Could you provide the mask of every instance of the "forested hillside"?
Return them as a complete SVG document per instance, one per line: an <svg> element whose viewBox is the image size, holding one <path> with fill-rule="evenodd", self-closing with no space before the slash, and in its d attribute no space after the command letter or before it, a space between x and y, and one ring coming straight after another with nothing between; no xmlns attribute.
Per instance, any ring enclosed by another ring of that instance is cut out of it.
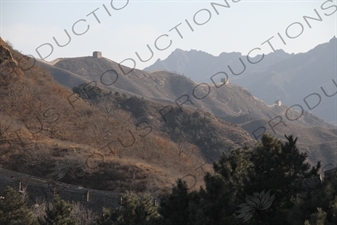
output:
<svg viewBox="0 0 337 225"><path fill-rule="evenodd" d="M331 172L325 171L323 178L320 173L324 171L319 162L314 166L310 166L306 161L307 155L300 152L296 145L297 138L290 136L286 136L287 141L283 142L269 135L264 135L261 142L254 148L247 147L234 150L230 156L224 155L213 163L213 171L204 174L205 187L192 191L191 186L181 179L177 180L170 193L162 195L159 202L155 203L150 195L140 195L127 191L123 194L119 207L113 208L104 208L101 214L94 215L77 204L68 203L57 197L49 205L44 202L34 207L27 206L27 200L12 189L7 189L5 194L0 200L0 222L4 224L9 221L18 221L22 224L62 224L128 225L132 224L155 225L193 225L234 224L267 225L271 224L280 225L332 225L337 223L337 174L336 169Z"/></svg>
<svg viewBox="0 0 337 225"><path fill-rule="evenodd" d="M1 50L0 129L0 164L4 168L26 173L48 179L56 179L69 183L97 189L119 192L130 190L137 192L150 192L155 195L168 191L176 179L190 173L194 174L197 167L206 163L210 170L210 162L221 155L222 151L228 152L231 146L237 142L244 143L254 143L253 139L242 129L232 124L218 119L213 115L201 111L197 113L187 108L181 113L172 104L171 122L166 124L158 111L168 105L152 101L145 100L122 93L114 93L104 92L89 85L72 90L58 84L46 70L38 66L33 58L27 57L12 49L2 41L0 46ZM194 124L195 129L191 130L173 122L182 118L186 121L187 125ZM194 175L198 178L198 184L202 184L202 174L198 172ZM194 139L198 135L200 139Z"/></svg>

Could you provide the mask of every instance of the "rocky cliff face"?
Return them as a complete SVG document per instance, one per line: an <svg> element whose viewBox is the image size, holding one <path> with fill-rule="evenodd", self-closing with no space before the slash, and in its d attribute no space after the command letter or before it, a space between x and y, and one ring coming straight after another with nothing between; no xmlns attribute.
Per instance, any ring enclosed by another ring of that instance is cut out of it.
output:
<svg viewBox="0 0 337 225"><path fill-rule="evenodd" d="M0 65L1 65L9 61L10 61L14 62L13 58L10 52L9 47L6 43L6 41L5 43L1 37L0 38ZM15 61L16 65L18 64Z"/></svg>
<svg viewBox="0 0 337 225"><path fill-rule="evenodd" d="M9 47L4 40L0 37L0 86L8 86L9 82L13 80L13 78L16 78L24 76L23 69L21 68L20 67L19 63L15 60L11 53L10 47Z"/></svg>

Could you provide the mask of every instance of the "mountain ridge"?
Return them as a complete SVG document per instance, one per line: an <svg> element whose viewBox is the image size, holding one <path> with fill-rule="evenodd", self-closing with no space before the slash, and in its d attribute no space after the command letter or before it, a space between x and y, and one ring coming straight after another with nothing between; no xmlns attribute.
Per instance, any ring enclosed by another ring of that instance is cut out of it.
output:
<svg viewBox="0 0 337 225"><path fill-rule="evenodd" d="M311 111L331 124L337 124L336 110L330 102L337 104L334 98L327 97L321 90L322 88L329 89L332 94L337 87L337 73L336 69L337 55L337 38L333 37L329 42L321 44L317 46L305 53L291 54L286 53L282 50L276 50L276 51L265 55L262 61L256 64L252 65L248 63L245 56L241 57L246 66L244 72L238 76L233 76L229 66L234 70L241 70L242 66L239 60L241 53L226 59L221 59L221 55L227 55L231 53L222 53L217 56L213 56L211 61L202 64L202 69L192 66L198 62L196 58L203 58L205 54L210 54L199 51L187 51L179 50L185 57L184 61L177 57L174 52L164 60L157 61L155 64L144 69L145 71L158 70L162 70L175 71L180 74L183 74L196 82L202 82L211 83L210 77L214 74L222 71L227 74L231 82L247 89L254 95L268 104L273 104L276 100L280 100L284 103L290 106L296 104L304 103L302 99L313 93L318 93L322 99L320 106ZM253 57L252 61L260 59L261 55ZM193 56L187 57L187 56L193 53ZM309 107L305 110L311 110ZM316 100L311 97L312 101Z"/></svg>
<svg viewBox="0 0 337 225"><path fill-rule="evenodd" d="M228 82L226 84L219 82L220 78L216 77L216 81L210 85L205 85L199 84L184 76L167 71L148 72L136 69L132 70L129 74L125 75L117 63L112 60L103 58L99 59L95 59L88 57L82 58L71 58L58 62L53 66L57 68L65 69L84 78L103 90L122 93L126 93L131 96L137 96L144 99L159 102L165 106L162 109L158 108L156 112L152 115L158 118L162 124L165 122L165 114L171 109L176 108L183 112L186 110L201 110L213 114L220 119L225 120L229 122L245 129L253 139L259 135L257 131L264 130L273 134L282 139L286 133L292 133L301 134L302 131L309 137L314 134L319 127L323 127L324 131L329 133L328 139L323 139L318 143L325 143L330 137L333 141L335 127L309 112L304 111L303 115L298 111L285 105L278 106L277 104L268 105L263 102L257 97L253 96L247 89ZM315 138L305 138L306 141L302 143L307 150L314 151L317 146L312 143ZM108 71L114 71L109 74L113 77L103 77L105 79L102 83L102 75L106 75ZM334 143L331 143L323 149L334 149ZM292 121L286 118L297 118L298 116L301 118ZM51 74L55 77L59 76L56 72ZM126 67L122 70L127 71L131 69ZM262 120L258 123L251 123L258 120ZM250 124L255 124L253 128ZM321 155L320 158L326 158ZM316 160L310 157L310 160ZM174 117L171 122L175 121ZM282 51L278 52L282 55Z"/></svg>

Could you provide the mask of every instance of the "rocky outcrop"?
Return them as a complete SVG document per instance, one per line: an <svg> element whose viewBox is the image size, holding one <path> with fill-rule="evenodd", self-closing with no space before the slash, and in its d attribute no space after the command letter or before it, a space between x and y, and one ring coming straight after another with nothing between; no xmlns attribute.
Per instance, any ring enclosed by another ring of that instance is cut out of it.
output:
<svg viewBox="0 0 337 225"><path fill-rule="evenodd" d="M11 52L10 48L4 40L0 37L0 86L8 86L10 83L16 79L24 76L24 73L20 67L19 63L14 58ZM22 56L23 59L26 56Z"/></svg>
<svg viewBox="0 0 337 225"><path fill-rule="evenodd" d="M14 60L12 54L11 54L9 46L5 43L1 37L0 38L0 65L1 65L8 62L14 62L16 66L17 64Z"/></svg>

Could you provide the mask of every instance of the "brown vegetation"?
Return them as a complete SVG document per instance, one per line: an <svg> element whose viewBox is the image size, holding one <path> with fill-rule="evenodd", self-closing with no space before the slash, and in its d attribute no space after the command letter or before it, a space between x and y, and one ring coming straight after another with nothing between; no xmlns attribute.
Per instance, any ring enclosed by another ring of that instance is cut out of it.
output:
<svg viewBox="0 0 337 225"><path fill-rule="evenodd" d="M131 190L139 192L151 191L158 194L168 190L178 177L182 177L188 172L205 163L200 151L196 146L186 143L186 152L189 148L193 149L193 154L188 154L182 151L180 146L157 132L153 132L145 137L141 137L142 132L136 129L133 115L122 109L115 110L113 106L106 102L102 102L96 106L80 98L70 90L57 84L45 70L36 65L32 66L32 59L27 58L8 46L1 44L4 53L1 57L1 69L10 64L14 68L11 73L2 76L0 89L0 163L2 167L42 177L48 179L55 179L55 176L51 176L54 167L63 163L65 174L61 179L67 182L99 189L118 191ZM197 184L202 184L201 175ZM7 70L1 70L2 75L6 72ZM83 164L78 166L79 161Z"/></svg>

